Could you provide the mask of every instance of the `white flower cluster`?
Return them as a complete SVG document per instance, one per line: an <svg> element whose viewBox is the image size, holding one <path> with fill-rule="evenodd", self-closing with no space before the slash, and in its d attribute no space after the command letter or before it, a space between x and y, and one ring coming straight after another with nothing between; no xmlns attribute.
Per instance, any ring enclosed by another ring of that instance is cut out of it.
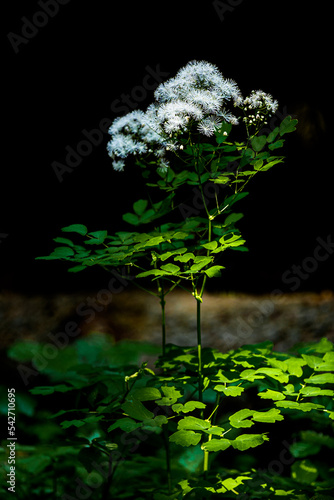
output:
<svg viewBox="0 0 334 500"><path fill-rule="evenodd" d="M237 125L238 120L231 112L225 109L224 105L229 101L239 105L242 101L241 94L235 82L224 78L214 64L202 61L192 61L179 71L175 77L158 86L155 92L155 103L149 106L146 112L134 111L124 116L115 119L109 130L112 137L107 146L108 151L113 160L113 166L115 170L124 170L124 159L131 154L136 155L148 153L152 153L157 157L159 167L163 169L169 167L165 152L179 149L177 136L195 123L199 132L206 136L212 136L223 120Z"/></svg>
<svg viewBox="0 0 334 500"><path fill-rule="evenodd" d="M138 155L152 153L156 156L158 167L164 170L168 168L167 151L175 151L180 148L178 137L195 125L199 133L209 137L218 129L223 121L238 125L238 119L225 107L230 102L236 107L244 109L276 110L277 104L269 95L261 91L253 91L248 98L243 99L236 83L223 77L217 67L210 63L203 61L192 61L178 71L176 76L159 85L155 92L155 103L149 106L146 111L134 111L124 116L115 119L109 130L112 137L107 146L109 154L113 160L113 166L115 170L124 170L124 160L129 154Z"/></svg>
<svg viewBox="0 0 334 500"><path fill-rule="evenodd" d="M267 123L265 119L267 115L271 116L274 112L275 113L278 107L278 101L274 100L271 95L266 93L261 90L251 92L250 96L246 97L243 102L243 109L247 112L247 116L243 118L245 122L250 125L255 125L259 123Z"/></svg>

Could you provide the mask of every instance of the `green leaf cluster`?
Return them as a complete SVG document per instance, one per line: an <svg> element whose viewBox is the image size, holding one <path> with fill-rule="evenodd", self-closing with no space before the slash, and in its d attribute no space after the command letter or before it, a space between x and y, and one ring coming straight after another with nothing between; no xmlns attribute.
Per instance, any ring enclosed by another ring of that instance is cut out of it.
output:
<svg viewBox="0 0 334 500"><path fill-rule="evenodd" d="M127 479L129 468L136 470L136 489L145 499L149 496L183 498L191 494L199 497L204 494L219 498L220 494L255 494L257 481L261 481L262 497L285 496L294 499L313 491L326 495L333 486L327 457L334 447L331 431L334 413L333 355L334 345L326 339L312 344L299 345L290 354L274 351L270 342L244 346L226 353L210 348L202 350L203 401L198 401L196 348L169 345L166 354L159 356L156 368L148 368L146 364L136 365L142 353L152 354L158 348L129 342L115 344L106 336L96 334L62 350L43 372L50 382L30 389L30 398L55 398L59 406L50 412L35 432L43 437L43 424L53 432L70 433L66 446L60 443L51 450L38 445L24 449L26 459L20 462L19 468L29 487L38 488L32 476L40 474L39 491L45 494L52 481L52 474L64 474L64 468L57 462L60 457L74 472L84 466L86 482L93 471L92 463L100 463L109 459L120 460L110 482L105 481L97 499L108 489L115 499L134 490ZM276 428L285 419L295 433L284 437L290 444L289 452L294 460L289 461L289 474L282 477L250 469L222 471L218 461L232 450L248 460L255 460L253 454L258 447L266 447L276 438ZM44 346L35 343L33 347L18 341L8 353L13 361L28 363ZM161 484L165 484L165 465L162 452L168 439L174 479L169 493ZM28 419L39 418L32 399L21 406ZM199 472L204 460L211 464L210 472L203 475ZM59 482L58 491L69 491L64 476ZM308 429L300 425L306 417L310 423ZM253 395L250 401L247 397L248 393Z"/></svg>

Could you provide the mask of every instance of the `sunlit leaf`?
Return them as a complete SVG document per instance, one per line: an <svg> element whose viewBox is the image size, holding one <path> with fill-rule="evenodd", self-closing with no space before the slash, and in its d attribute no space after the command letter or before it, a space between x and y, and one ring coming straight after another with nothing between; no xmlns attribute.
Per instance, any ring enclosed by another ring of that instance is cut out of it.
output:
<svg viewBox="0 0 334 500"><path fill-rule="evenodd" d="M244 392L244 388L242 387L232 386L226 387L223 385L216 385L214 388L214 390L219 392L223 392L225 396L230 396L235 397L239 396Z"/></svg>
<svg viewBox="0 0 334 500"><path fill-rule="evenodd" d="M231 447L231 441L227 439L221 438L223 439L216 439L214 438L202 444L202 449L206 451L213 451L213 452L226 450L230 445Z"/></svg>
<svg viewBox="0 0 334 500"><path fill-rule="evenodd" d="M238 436L235 440L231 440L231 445L232 443L233 448L237 449L240 451L244 451L250 448L253 448L258 446L269 440L269 438L264 434L243 434Z"/></svg>
<svg viewBox="0 0 334 500"><path fill-rule="evenodd" d="M242 409L230 416L229 419L231 425L236 428L247 428L253 426L254 424L255 423L250 420L247 419L252 416L254 412L253 411L253 410L246 409Z"/></svg>
<svg viewBox="0 0 334 500"><path fill-rule="evenodd" d="M178 430L169 437L169 441L185 447L193 445L197 445L200 442L201 438L201 434L193 431L191 430Z"/></svg>
<svg viewBox="0 0 334 500"><path fill-rule="evenodd" d="M258 393L258 396L263 399L270 399L276 401L280 400L284 400L286 396L280 392L267 389L268 390Z"/></svg>
<svg viewBox="0 0 334 500"><path fill-rule="evenodd" d="M184 404L179 403L173 405L172 408L176 413L187 413L194 410L195 409L202 409L206 408L206 404L203 403L198 401L188 401Z"/></svg>
<svg viewBox="0 0 334 500"><path fill-rule="evenodd" d="M162 406L166 405L169 406L175 404L178 399L182 397L182 396L181 392L175 389L175 387L165 386L161 386L161 390L164 395L165 396L160 399L155 401L158 405Z"/></svg>
<svg viewBox="0 0 334 500"><path fill-rule="evenodd" d="M220 269L224 269L224 266L220 266L216 265L217 266L213 266L204 271L206 275L210 278L215 277L220 277L221 275Z"/></svg>

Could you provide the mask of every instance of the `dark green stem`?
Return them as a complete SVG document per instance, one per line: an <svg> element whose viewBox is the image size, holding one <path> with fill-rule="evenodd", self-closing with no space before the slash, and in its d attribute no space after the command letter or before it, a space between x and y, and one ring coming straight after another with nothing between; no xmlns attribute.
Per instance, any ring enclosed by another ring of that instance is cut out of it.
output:
<svg viewBox="0 0 334 500"><path fill-rule="evenodd" d="M199 400L201 403L203 399L202 395L203 391L202 376L202 353L201 326L201 305L202 299L198 296L197 298L196 296L197 306L197 337L198 359L198 386Z"/></svg>
<svg viewBox="0 0 334 500"><path fill-rule="evenodd" d="M161 314L162 334L162 355L165 356L166 352L166 332L165 311L165 303L166 305L165 298L165 294L163 280L159 280L158 283L158 293L160 298Z"/></svg>
<svg viewBox="0 0 334 500"><path fill-rule="evenodd" d="M164 295L162 295L161 298L160 303L161 307L162 319L162 353L164 357L166 353L166 333L165 314L165 305L166 303L164 299Z"/></svg>

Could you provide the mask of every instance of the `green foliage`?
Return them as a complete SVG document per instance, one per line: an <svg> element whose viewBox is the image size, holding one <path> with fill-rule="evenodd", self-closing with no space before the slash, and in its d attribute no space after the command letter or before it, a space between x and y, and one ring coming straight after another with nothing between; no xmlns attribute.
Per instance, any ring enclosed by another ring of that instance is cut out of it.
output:
<svg viewBox="0 0 334 500"><path fill-rule="evenodd" d="M244 346L226 353L209 348L202 351L203 401L198 401L196 363L197 353L195 348L167 345L165 356L160 354L155 367L136 366L141 352L151 354L158 351L156 347L145 344L127 342L116 344L104 335L94 334L60 351L44 370L44 385L32 387L29 395L18 395L21 434L35 422L38 439L44 435L43 426L47 429L49 443L53 432L57 444L51 448L42 441L33 446L20 445L17 450L23 457L17 463L21 486L17 498L22 499L30 492L38 498L48 498L56 486L59 498L75 498L77 483L69 480L69 470L73 478L81 478L82 484L91 485L90 477L98 475L100 484L93 498L102 499L107 494L114 498L174 498L233 497L244 494L254 498L261 482L261 498L270 498L274 495L297 499L314 493L328 495L334 486L328 455L334 448L330 413L334 413L334 391L329 364L333 358L334 346L326 338L317 343L298 346L290 354L273 351L271 342ZM9 358L19 363L29 363L37 352L42 352L43 345L34 343L34 350L23 342L18 342L9 349ZM264 447L267 464L278 463L284 474L276 475L275 468L259 473L256 464L264 454L254 455L254 450ZM235 454L253 459L253 467L238 469ZM166 487L168 477L164 455L168 451L170 458L170 488ZM314 369L318 375L325 377L321 385L312 384ZM45 408L49 408L52 397L54 410L40 410L46 397ZM282 454L282 442L288 442L289 453ZM284 432L274 427L285 423ZM5 460L5 448L1 448L2 459ZM225 460L230 466L221 468ZM204 464L210 465L203 473Z"/></svg>

